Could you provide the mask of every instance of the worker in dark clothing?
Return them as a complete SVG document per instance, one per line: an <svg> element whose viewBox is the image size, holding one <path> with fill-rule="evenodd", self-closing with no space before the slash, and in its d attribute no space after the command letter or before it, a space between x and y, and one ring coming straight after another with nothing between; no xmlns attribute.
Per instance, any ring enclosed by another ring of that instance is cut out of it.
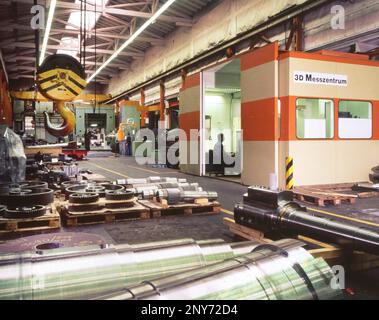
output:
<svg viewBox="0 0 379 320"><path fill-rule="evenodd" d="M88 129L84 135L85 143L85 149L88 151L90 151L90 144L91 134L89 130Z"/></svg>
<svg viewBox="0 0 379 320"><path fill-rule="evenodd" d="M223 146L224 139L224 135L221 133L220 133L217 138L218 138L218 142L215 144L213 152L213 163L216 164L220 165L224 165L224 144Z"/></svg>
<svg viewBox="0 0 379 320"><path fill-rule="evenodd" d="M126 144L127 142L126 149L126 154L127 156L131 156L132 154L132 140L129 132L127 133Z"/></svg>

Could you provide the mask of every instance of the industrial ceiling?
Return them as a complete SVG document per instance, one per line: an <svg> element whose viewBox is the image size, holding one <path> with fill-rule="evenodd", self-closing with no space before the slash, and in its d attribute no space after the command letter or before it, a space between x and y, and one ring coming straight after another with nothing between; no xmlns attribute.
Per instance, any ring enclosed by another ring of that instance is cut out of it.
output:
<svg viewBox="0 0 379 320"><path fill-rule="evenodd" d="M57 53L67 53L79 58L80 16L80 11L86 3L86 28L85 46L86 50L85 65L87 77L91 77L102 64L133 35L144 22L153 16L156 11L165 4L167 0L66 0L57 2L46 48L46 55ZM0 48L8 76L10 80L27 79L32 85L34 77L36 61L35 42L35 31L31 26L31 20L33 16L31 9L35 2L47 8L45 14L47 19L51 0L0 0ZM171 6L155 20L129 45L100 72L95 79L97 83L107 84L111 77L118 75L120 71L128 70L134 60L143 59L145 53L150 47L164 45L165 38L179 27L191 27L197 14L216 1L212 0L179 0L173 2ZM40 47L44 36L44 30L40 30Z"/></svg>

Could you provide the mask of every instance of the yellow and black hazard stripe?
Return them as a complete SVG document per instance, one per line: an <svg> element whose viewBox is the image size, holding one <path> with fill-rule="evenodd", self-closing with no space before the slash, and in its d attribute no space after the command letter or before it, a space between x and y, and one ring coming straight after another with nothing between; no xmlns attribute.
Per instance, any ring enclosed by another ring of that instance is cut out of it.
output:
<svg viewBox="0 0 379 320"><path fill-rule="evenodd" d="M293 158L291 157L286 157L286 189L289 190L293 189L294 184L293 173Z"/></svg>
<svg viewBox="0 0 379 320"><path fill-rule="evenodd" d="M57 100L65 100L67 101L72 99L79 95L84 89L87 84L86 81L74 72L70 70L64 69L57 68L44 72L38 75L38 85L41 92L42 93L52 99Z"/></svg>

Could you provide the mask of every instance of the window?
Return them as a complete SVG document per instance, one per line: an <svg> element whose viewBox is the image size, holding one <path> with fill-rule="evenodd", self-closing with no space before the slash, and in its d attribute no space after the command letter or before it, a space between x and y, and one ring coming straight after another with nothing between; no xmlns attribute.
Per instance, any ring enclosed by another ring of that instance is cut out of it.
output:
<svg viewBox="0 0 379 320"><path fill-rule="evenodd" d="M340 138L356 138L367 139L372 137L372 105L370 102L358 101L339 101L338 122L338 129Z"/></svg>
<svg viewBox="0 0 379 320"><path fill-rule="evenodd" d="M297 137L303 139L326 139L333 138L334 134L334 105L332 100L326 99L299 98L296 102L296 125Z"/></svg>

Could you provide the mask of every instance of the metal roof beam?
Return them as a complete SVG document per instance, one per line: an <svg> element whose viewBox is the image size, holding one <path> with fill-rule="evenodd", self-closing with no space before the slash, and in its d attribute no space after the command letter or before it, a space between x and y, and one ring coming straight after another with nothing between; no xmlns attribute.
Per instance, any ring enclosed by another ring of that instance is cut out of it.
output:
<svg viewBox="0 0 379 320"><path fill-rule="evenodd" d="M141 18L148 19L152 17L153 13L139 11L114 8L107 6L103 8L98 8L97 11L99 12L117 15L135 17ZM157 20L168 22L175 23L179 22L188 24L193 22L192 19L188 19L180 17L171 16L165 15L160 15ZM80 4L74 3L70 3L61 1L57 1L57 8L61 8L72 9L80 10ZM92 4L87 4L87 11L95 11L95 6L91 5Z"/></svg>
<svg viewBox="0 0 379 320"><path fill-rule="evenodd" d="M118 33L109 33L98 31L100 30L104 30L104 28L99 28L96 33L98 37L101 37L111 39L116 39L127 40L130 36L126 35L122 35ZM1 30L4 31L22 30L31 32L33 31L30 26L12 23L7 25L1 26ZM150 36L146 36L142 35L136 39L136 43L138 41L143 42L147 42L156 45L163 45L165 42L165 40L161 38L157 38ZM50 33L58 34L62 34L79 35L79 30L68 29L60 28L52 28ZM89 37L94 36L94 30L88 32ZM115 27L109 27L114 29L116 28L120 28L123 26L119 26Z"/></svg>
<svg viewBox="0 0 379 320"><path fill-rule="evenodd" d="M16 47L23 48L35 48L35 44L33 43L21 42L14 42L10 44L3 44L3 46L0 42L0 48L12 48ZM50 49L55 50L59 50L78 51L78 48L69 47L65 47L60 45L48 45L47 48ZM144 54L143 53L131 52L123 52L119 54L122 56L137 58L143 58ZM87 48L86 51L89 52L95 53L95 50L97 53L112 54L113 54L114 50L99 49Z"/></svg>

